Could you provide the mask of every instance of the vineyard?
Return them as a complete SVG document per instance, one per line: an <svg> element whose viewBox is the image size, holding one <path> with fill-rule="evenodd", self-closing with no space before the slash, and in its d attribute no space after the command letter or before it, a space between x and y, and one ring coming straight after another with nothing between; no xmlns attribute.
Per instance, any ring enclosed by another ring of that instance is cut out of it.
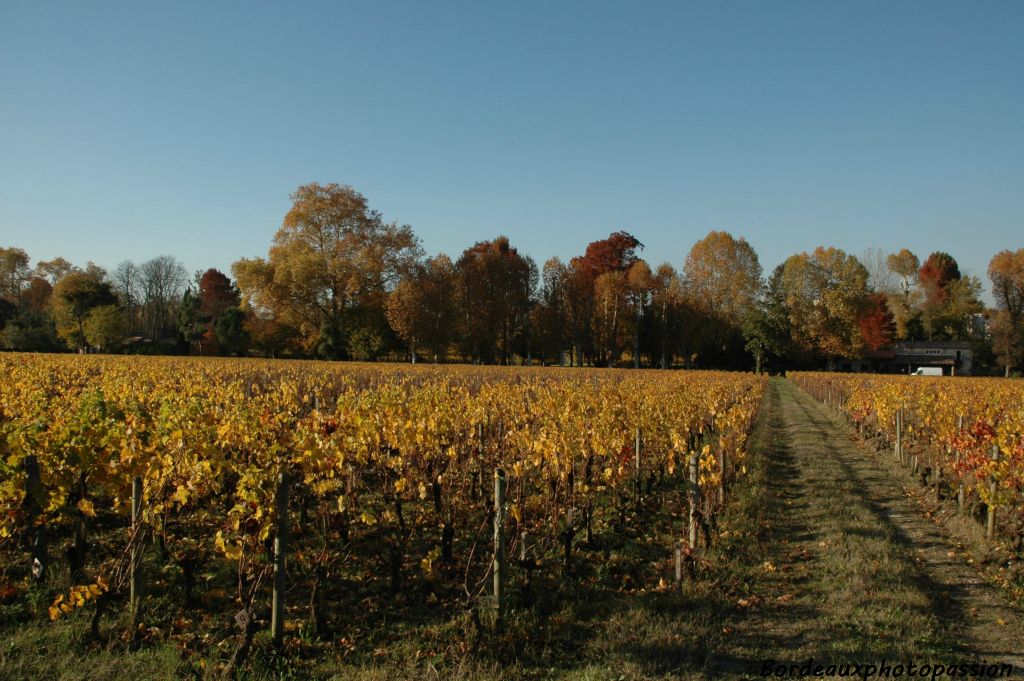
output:
<svg viewBox="0 0 1024 681"><path fill-rule="evenodd" d="M20 355L0 355L0 589L7 604L41 592L47 597L38 609L23 608L18 617L88 621L90 639L119 639L132 648L170 637L186 657L210 659L211 634L217 640L212 662L230 674L243 667L257 632L266 631L277 648L295 649L309 636L353 648L352 613L385 598L468 614L477 638L500 630L507 612L531 608L554 583L602 579L614 570L620 583L636 572L615 554L626 538L643 542L643 508L670 508L672 542L654 548L664 558L662 574L646 575L651 587L692 574L708 544L731 485L746 469L746 442L766 381L748 374L455 367L400 367L284 361ZM956 469L963 475L990 472L971 452ZM1014 469L998 464L1020 484L1020 444ZM993 433L1008 448L1010 435L999 423ZM146 603L159 598L159 612Z"/></svg>
<svg viewBox="0 0 1024 681"><path fill-rule="evenodd" d="M941 378L813 373L796 373L790 377L813 396L847 415L861 435L879 447L891 448L894 457L907 464L922 485L932 487L936 500L954 499L960 512L980 519L988 539L1003 538L1015 552L1024 551L1024 382L984 378Z"/></svg>

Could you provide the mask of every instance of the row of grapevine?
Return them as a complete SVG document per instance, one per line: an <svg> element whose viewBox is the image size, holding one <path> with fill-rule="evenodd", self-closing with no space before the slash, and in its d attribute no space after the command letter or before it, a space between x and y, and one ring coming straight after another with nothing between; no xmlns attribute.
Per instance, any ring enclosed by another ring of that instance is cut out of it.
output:
<svg viewBox="0 0 1024 681"><path fill-rule="evenodd" d="M985 519L987 535L995 535L998 515L1002 536L1019 542L1024 536L1024 381L987 378L952 378L816 373L795 373L790 377L809 393L846 414L866 437L877 437L892 447L895 455L908 463L924 484L933 486L938 497L956 498L962 511L973 509Z"/></svg>
<svg viewBox="0 0 1024 681"><path fill-rule="evenodd" d="M272 578L304 581L316 629L330 627L326 592L358 563L369 563L394 595L415 579L458 583L470 605L487 599L494 561L488 535L498 516L501 552L530 567L572 573L575 545L592 542L595 525L621 525L628 509L664 479L685 483L688 460L694 461L695 490L720 490L743 469L745 440L763 392L763 379L749 375L708 372L650 372L458 367L392 367L280 361L13 355L0 357L0 552L27 554L37 579L44 580L51 563L49 544L63 543L77 586L55 599L50 616L61 617L87 602L116 602L139 575L140 556L148 550L179 567L186 597L193 597L200 566L223 562L237 578L232 611L249 639ZM690 517L704 525L724 500L718 493L699 495ZM117 549L90 541L91 536L123 528ZM501 473L505 504L494 509L492 478Z"/></svg>

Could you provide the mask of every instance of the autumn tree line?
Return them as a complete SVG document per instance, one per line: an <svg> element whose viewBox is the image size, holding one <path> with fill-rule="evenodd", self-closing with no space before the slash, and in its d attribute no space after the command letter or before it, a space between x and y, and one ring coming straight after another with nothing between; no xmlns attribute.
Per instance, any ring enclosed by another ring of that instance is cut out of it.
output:
<svg viewBox="0 0 1024 681"><path fill-rule="evenodd" d="M980 300L981 280L961 273L953 256L937 251L923 259L906 249L891 254L871 248L859 257L829 246L791 256L765 277L755 251L745 239L714 230L693 245L679 269L666 262L653 267L641 257L643 243L624 230L592 243L566 263L554 257L539 265L501 236L469 245L455 260L444 254L428 257L410 226L389 222L350 186L311 184L299 187L265 258L240 259L231 266L231 277L213 268L191 276L175 258L164 255L140 264L126 260L109 272L91 263L79 267L62 258L32 263L23 249L0 247L0 347L13 350L177 353L342 359L565 364L579 366L770 368L825 367L904 340L948 340L972 343L976 367L1010 375L1024 363L1024 249L996 253L987 269L996 306L987 310Z"/></svg>

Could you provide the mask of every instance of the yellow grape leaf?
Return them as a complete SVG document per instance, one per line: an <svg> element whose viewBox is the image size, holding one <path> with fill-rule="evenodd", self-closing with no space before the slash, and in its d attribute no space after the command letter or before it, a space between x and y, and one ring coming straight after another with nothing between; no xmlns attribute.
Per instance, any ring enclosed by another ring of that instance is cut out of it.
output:
<svg viewBox="0 0 1024 681"><path fill-rule="evenodd" d="M92 502L86 499L82 499L78 501L76 506L83 514L89 517L95 517L95 511L94 506Z"/></svg>

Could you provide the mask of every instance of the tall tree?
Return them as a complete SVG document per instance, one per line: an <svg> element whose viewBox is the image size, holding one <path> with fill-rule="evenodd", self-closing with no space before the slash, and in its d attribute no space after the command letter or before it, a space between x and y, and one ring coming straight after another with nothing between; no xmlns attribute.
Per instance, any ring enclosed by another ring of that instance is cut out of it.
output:
<svg viewBox="0 0 1024 681"><path fill-rule="evenodd" d="M896 274L889 265L892 255L877 247L868 247L862 254L859 259L868 272L868 288L874 292L887 294L897 287Z"/></svg>
<svg viewBox="0 0 1024 681"><path fill-rule="evenodd" d="M746 363L742 330L744 319L756 305L761 285L761 269L756 253L744 239L735 239L727 231L712 231L692 247L684 264L684 272L686 291L694 319L686 333L696 355L702 363L721 366L735 366Z"/></svg>
<svg viewBox="0 0 1024 681"><path fill-rule="evenodd" d="M125 309L126 317L126 322L129 332L138 330L137 313L143 295L141 288L141 274L139 266L129 259L118 264L111 277L114 288L120 298Z"/></svg>
<svg viewBox="0 0 1024 681"><path fill-rule="evenodd" d="M865 350L875 351L891 344L895 338L896 330L895 320L889 308L887 295L882 292L873 292L868 297L858 321L859 331Z"/></svg>
<svg viewBox="0 0 1024 681"><path fill-rule="evenodd" d="M541 272L537 303L531 310L531 322L536 338L536 345L543 363L550 361L561 363L563 354L571 343L572 333L569 320L568 291L570 272L567 266L556 257L545 262Z"/></svg>
<svg viewBox="0 0 1024 681"><path fill-rule="evenodd" d="M531 262L518 253L505 236L500 236L492 241L482 241L465 250L455 265L459 281L459 303L461 311L463 332L463 352L480 362L510 361L513 353L512 341L523 317L528 314L531 294Z"/></svg>
<svg viewBox="0 0 1024 681"><path fill-rule="evenodd" d="M594 285L594 338L597 354L597 364L601 366L610 366L622 355L626 342L626 330L631 318L627 317L628 289L625 271L612 270L598 275Z"/></svg>
<svg viewBox="0 0 1024 681"><path fill-rule="evenodd" d="M943 302L946 290L951 282L961 278L961 274L956 260L949 254L942 252L932 252L919 271L919 279L924 289L926 297L926 303L939 303Z"/></svg>
<svg viewBox="0 0 1024 681"><path fill-rule="evenodd" d="M36 265L35 269L38 276L48 281L53 286L64 276L78 270L76 266L62 257L57 257L48 261L39 261Z"/></svg>
<svg viewBox="0 0 1024 681"><path fill-rule="evenodd" d="M598 310L597 291L597 280L602 275L612 273L624 273L639 259L638 251L643 249L643 244L630 233L623 231L611 233L607 238L592 242L586 248L584 255L575 257L569 262L569 275L566 281L565 295L575 361L577 365L585 365L588 355L594 363L607 363L610 350L608 331L608 313L610 300L606 296L601 310ZM612 290L610 279L605 285L605 294Z"/></svg>
<svg viewBox="0 0 1024 681"><path fill-rule="evenodd" d="M12 247L8 248L0 247L0 298L6 299L16 305L20 304L21 294L23 288L31 275L29 255L22 249Z"/></svg>
<svg viewBox="0 0 1024 681"><path fill-rule="evenodd" d="M756 252L744 238L736 239L726 231L712 231L694 245L687 256L684 267L687 286L694 300L700 302L712 316L718 317L734 326L739 326L747 312L755 305L760 291L762 271Z"/></svg>
<svg viewBox="0 0 1024 681"><path fill-rule="evenodd" d="M177 322L178 331L191 352L194 344L196 346L200 355L211 354L213 350L205 340L209 329L208 321L203 316L199 297L189 287L183 294L181 303L178 309Z"/></svg>
<svg viewBox="0 0 1024 681"><path fill-rule="evenodd" d="M793 366L793 362L799 358L794 346L792 328L786 304L786 292L784 286L784 265L779 265L773 271L762 290L757 306L747 313L742 330L747 350L755 359L755 370L761 371L765 364L781 360L788 360L789 366Z"/></svg>
<svg viewBox="0 0 1024 681"><path fill-rule="evenodd" d="M360 320L383 318L386 296L421 257L420 244L409 226L385 223L379 212L370 209L365 197L350 187L334 184L311 183L300 187L291 196L292 206L274 237L268 258L242 259L231 267L244 299L256 314L295 327L309 353L319 348L322 354L337 358L346 355L347 337L354 330L345 328L348 320L356 326ZM379 314L364 314L367 307L377 308Z"/></svg>
<svg viewBox="0 0 1024 681"><path fill-rule="evenodd" d="M905 248L897 252L889 255L887 259L887 265L898 281L898 292L894 291L894 295L888 296L887 301L895 322L896 338L901 339L908 339L914 336L919 326L919 314L920 294L918 290L920 262L917 256L909 250Z"/></svg>
<svg viewBox="0 0 1024 681"><path fill-rule="evenodd" d="M449 258L442 254L426 261L398 283L388 300L387 318L392 328L409 348L411 362L417 362L417 350L426 349L432 353L435 361L444 356L451 341L457 313L453 294L457 287L457 279L454 266Z"/></svg>
<svg viewBox="0 0 1024 681"><path fill-rule="evenodd" d="M240 295L237 289L226 275L214 268L210 268L201 275L198 282L198 295L202 312L212 323L216 322L226 310L240 306Z"/></svg>
<svg viewBox="0 0 1024 681"><path fill-rule="evenodd" d="M114 304L96 306L90 310L82 326L82 330L85 340L89 345L102 351L116 350L127 334L127 325L121 310Z"/></svg>
<svg viewBox="0 0 1024 681"><path fill-rule="evenodd" d="M857 323L868 295L867 284L868 272L856 258L839 249L819 247L811 254L803 253L789 257L783 265L782 278L786 307L792 329L794 343L806 353L811 355L820 354L831 364L836 357L856 358L864 347Z"/></svg>
<svg viewBox="0 0 1024 681"><path fill-rule="evenodd" d="M143 294L142 309L142 322L147 334L155 340L159 340L167 334L172 333L176 330L176 309L188 279L187 271L174 257L167 255L160 255L142 264L139 269L139 285Z"/></svg>
<svg viewBox="0 0 1024 681"><path fill-rule="evenodd" d="M992 283L992 291L998 311L993 320L992 329L993 343L999 362L1003 365L1005 373L1008 377L1013 369L1024 364L1024 248L1013 251L1005 250L998 253L991 259L988 269L988 275Z"/></svg>
<svg viewBox="0 0 1024 681"><path fill-rule="evenodd" d="M917 256L908 249L904 248L896 253L890 254L887 258L887 263L890 270L899 277L900 288L905 298L909 298L911 291L917 282L920 268L920 262Z"/></svg>
<svg viewBox="0 0 1024 681"><path fill-rule="evenodd" d="M641 329L643 318L647 310L652 292L659 287L659 283L644 260L639 259L630 266L626 273L626 286L629 304L633 311L633 346L632 351L634 368L640 368L641 342Z"/></svg>
<svg viewBox="0 0 1024 681"><path fill-rule="evenodd" d="M245 324L245 314L238 306L226 308L216 319L213 328L218 347L221 351L230 355L245 355L250 342L250 336Z"/></svg>
<svg viewBox="0 0 1024 681"><path fill-rule="evenodd" d="M682 326L687 302L682 279L669 263L663 263L655 270L654 277L657 286L652 291L651 308L654 318L655 352L658 357L658 365L663 369L668 369L680 348L680 342L683 332Z"/></svg>
<svg viewBox="0 0 1024 681"><path fill-rule="evenodd" d="M919 278L924 296L921 312L921 319L925 336L930 339L941 338L960 340L969 333L970 318L982 309L978 299L980 292L980 282L973 278L962 278L957 262L952 256L943 252L932 252L919 271Z"/></svg>
<svg viewBox="0 0 1024 681"><path fill-rule="evenodd" d="M605 239L592 242L588 245L583 256L575 258L571 261L571 266L593 279L602 274L615 271L623 272L630 268L639 258L637 251L643 249L643 245L630 233L623 231L619 231L611 234Z"/></svg>
<svg viewBox="0 0 1024 681"><path fill-rule="evenodd" d="M98 277L95 273L83 272L77 272L67 275L58 282L53 292L53 308L58 334L71 348L86 348L88 344L85 331L85 322L91 312L96 308L116 305L117 299L109 282Z"/></svg>

